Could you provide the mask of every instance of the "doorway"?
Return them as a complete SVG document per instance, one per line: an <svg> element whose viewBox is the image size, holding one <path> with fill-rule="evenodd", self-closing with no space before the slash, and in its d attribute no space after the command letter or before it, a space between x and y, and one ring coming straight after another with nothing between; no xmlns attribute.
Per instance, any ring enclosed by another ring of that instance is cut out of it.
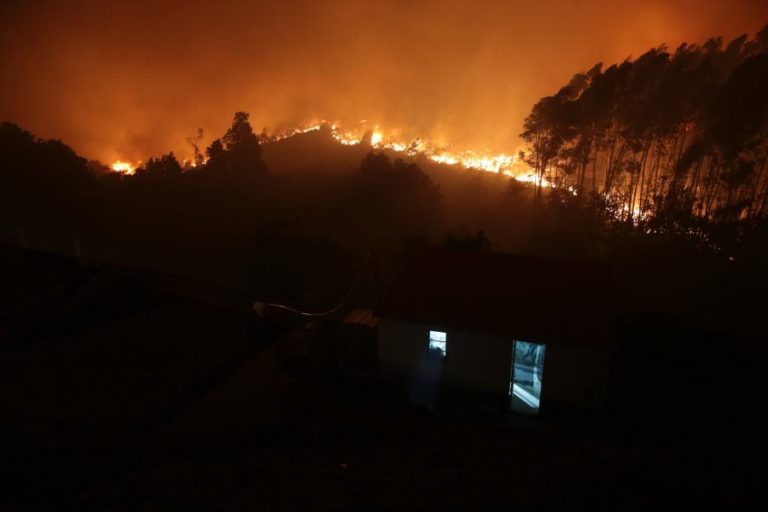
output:
<svg viewBox="0 0 768 512"><path fill-rule="evenodd" d="M513 341L512 360L509 389L510 409L513 411L528 414L538 414L540 408L544 361L546 349L546 345L522 341Z"/></svg>

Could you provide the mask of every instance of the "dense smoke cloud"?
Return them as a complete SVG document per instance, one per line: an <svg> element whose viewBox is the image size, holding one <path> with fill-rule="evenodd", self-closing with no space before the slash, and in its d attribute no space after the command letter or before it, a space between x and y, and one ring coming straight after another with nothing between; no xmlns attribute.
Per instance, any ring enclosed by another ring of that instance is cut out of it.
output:
<svg viewBox="0 0 768 512"><path fill-rule="evenodd" d="M202 2L97 1L5 1L0 9L0 67L0 119L14 121L41 136L60 138L87 156L108 162L118 158L137 160L172 149L185 156L191 155L185 140L201 126L208 140L224 132L235 110L249 110L254 128L289 126L313 118L328 118L352 124L364 119L388 129L400 129L405 139L420 135L435 141L510 152L518 148L522 121L538 98L552 93L573 74L599 61L617 62L663 43L700 42L717 34L729 39L744 33L752 34L768 21L768 5L762 0L724 2L702 0L623 2L608 0L569 1L456 1L438 0L363 2L358 1Z"/></svg>

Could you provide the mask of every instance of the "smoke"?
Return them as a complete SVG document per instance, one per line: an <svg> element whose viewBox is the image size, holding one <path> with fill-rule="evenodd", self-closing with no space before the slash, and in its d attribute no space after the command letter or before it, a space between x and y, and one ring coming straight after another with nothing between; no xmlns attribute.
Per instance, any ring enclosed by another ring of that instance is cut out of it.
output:
<svg viewBox="0 0 768 512"><path fill-rule="evenodd" d="M107 162L120 158L136 161L171 150L189 158L192 152L185 140L203 127L207 142L224 132L236 110L248 110L255 129L289 126L313 118L324 118L352 125L362 120L401 132L403 140L420 136L439 143L453 143L465 148L510 152L518 148L522 121L537 98L552 93L573 74L601 61L611 64L665 42L671 47L720 35L728 38L757 31L768 19L768 5L762 0L724 2L699 0L622 2L612 0L548 1L527 0L503 2L433 0L364 2L299 0L272 2L177 2L23 1L13 0L0 6L0 119L13 121L43 137L60 138L84 155Z"/></svg>

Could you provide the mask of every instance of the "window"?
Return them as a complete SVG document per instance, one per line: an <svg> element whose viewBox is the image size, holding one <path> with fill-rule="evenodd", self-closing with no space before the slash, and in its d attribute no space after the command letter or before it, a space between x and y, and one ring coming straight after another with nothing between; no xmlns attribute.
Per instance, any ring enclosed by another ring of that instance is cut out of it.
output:
<svg viewBox="0 0 768 512"><path fill-rule="evenodd" d="M513 345L513 360L509 392L511 410L532 414L537 414L540 406L541 391L545 351L546 345L520 341L515 341Z"/></svg>
<svg viewBox="0 0 768 512"><path fill-rule="evenodd" d="M444 358L446 354L447 344L447 335L445 332L435 331L429 331L429 337L428 350L431 352L438 353Z"/></svg>

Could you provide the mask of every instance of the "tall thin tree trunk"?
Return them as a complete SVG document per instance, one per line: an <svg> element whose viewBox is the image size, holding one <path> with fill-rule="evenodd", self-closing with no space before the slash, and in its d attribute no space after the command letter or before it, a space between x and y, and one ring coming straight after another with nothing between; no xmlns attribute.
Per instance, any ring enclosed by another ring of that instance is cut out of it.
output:
<svg viewBox="0 0 768 512"><path fill-rule="evenodd" d="M652 143L652 139L649 139L644 149L642 159L641 158L639 182L638 208L642 213L642 194L644 185L645 177L645 169L647 160L650 150ZM635 206L635 194L634 190L631 199L631 209L634 210ZM635 188L638 189L637 185Z"/></svg>

